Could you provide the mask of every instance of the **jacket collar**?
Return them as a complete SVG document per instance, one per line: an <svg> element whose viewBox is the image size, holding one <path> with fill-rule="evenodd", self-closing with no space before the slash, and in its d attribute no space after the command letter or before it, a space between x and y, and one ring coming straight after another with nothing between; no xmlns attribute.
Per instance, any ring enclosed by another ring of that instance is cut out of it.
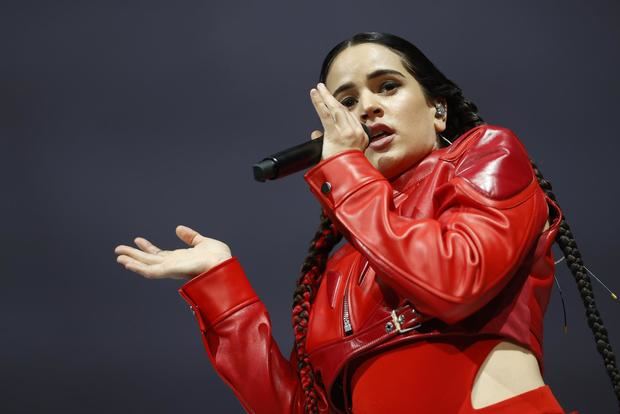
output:
<svg viewBox="0 0 620 414"><path fill-rule="evenodd" d="M400 175L390 180L393 190L393 195L395 196L406 192L430 173L436 164L440 156L447 148L435 149Z"/></svg>
<svg viewBox="0 0 620 414"><path fill-rule="evenodd" d="M485 126L484 124L478 126L474 127L455 138L450 146L442 148L436 149L430 152L423 158L398 176L390 180L393 190L393 196L395 197L403 193L405 193L429 174L435 166L440 157L449 151L454 149L458 140L458 144L463 141L465 137L470 136L476 130Z"/></svg>

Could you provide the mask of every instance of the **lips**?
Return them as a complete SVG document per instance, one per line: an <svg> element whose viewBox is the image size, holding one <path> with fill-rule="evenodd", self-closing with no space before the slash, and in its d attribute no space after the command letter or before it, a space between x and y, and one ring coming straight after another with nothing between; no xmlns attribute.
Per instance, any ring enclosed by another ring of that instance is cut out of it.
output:
<svg viewBox="0 0 620 414"><path fill-rule="evenodd" d="M371 126L368 126L370 131L370 140L371 142L377 139L393 134L395 131L394 129L384 124L375 124Z"/></svg>

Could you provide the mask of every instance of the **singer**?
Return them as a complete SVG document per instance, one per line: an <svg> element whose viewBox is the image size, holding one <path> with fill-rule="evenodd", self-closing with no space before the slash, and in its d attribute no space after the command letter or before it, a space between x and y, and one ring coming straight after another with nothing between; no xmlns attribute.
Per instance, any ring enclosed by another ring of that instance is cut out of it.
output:
<svg viewBox="0 0 620 414"><path fill-rule="evenodd" d="M361 33L336 45L324 59L318 85L308 92L324 130L312 132L311 139L323 135L322 160L305 172L304 179L321 208L320 226L313 239L294 292L292 315L295 343L289 359L285 358L272 337L268 312L252 288L241 265L227 245L181 225L176 233L190 248L166 252L141 237L134 240L138 248L120 245L115 250L119 264L145 277L189 279L178 291L194 311L208 358L248 413L460 414L565 413L543 378L543 320L554 281L553 241L558 243L578 284L599 349L617 391L620 382L615 357L591 293L592 289L575 241L549 184L529 157L524 146L511 129L485 123L474 104L411 43L392 34ZM344 244L332 253L332 248L344 237Z"/></svg>

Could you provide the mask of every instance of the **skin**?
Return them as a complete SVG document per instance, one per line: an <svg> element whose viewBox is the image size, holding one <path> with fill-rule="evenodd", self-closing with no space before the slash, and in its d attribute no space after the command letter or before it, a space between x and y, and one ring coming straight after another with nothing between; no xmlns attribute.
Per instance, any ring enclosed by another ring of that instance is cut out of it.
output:
<svg viewBox="0 0 620 414"><path fill-rule="evenodd" d="M387 177L395 177L436 148L436 133L445 130L447 118L436 119L434 103L426 98L418 82L408 73L397 55L382 46L365 44L348 48L336 57L326 80L327 86L320 84L310 92L312 102L324 128L323 159L351 149L362 150L373 165ZM202 235L192 228L180 225L176 229L177 236L190 247L186 249L162 250L143 237L134 238L135 247L123 245L116 246L117 262L129 270L151 279L171 278L176 279L190 279L208 270L231 257L231 250L225 243ZM394 140L387 149L375 151L368 147L368 137L362 129L360 122L370 125L380 122L386 124L395 130ZM378 69L397 70L400 74L386 74L367 81L366 74ZM354 86L333 96L327 88L334 89L350 81ZM311 137L315 138L322 133L316 130ZM347 107L338 101L346 102Z"/></svg>
<svg viewBox="0 0 620 414"><path fill-rule="evenodd" d="M441 102L447 107L444 100L432 100L426 97L421 86L405 67L399 55L384 46L368 43L350 47L342 51L333 61L324 84L319 84L310 91L311 99L324 128L323 159L351 149L358 149L364 152L370 163L388 179L396 177L437 148L437 134L445 130L447 117L436 118L435 102ZM361 126L361 122L370 127L378 123L384 124L395 130L393 142L386 148L374 150L368 146L369 141ZM375 75L381 70L393 71L368 79L368 75ZM342 85L349 85L343 90Z"/></svg>
<svg viewBox="0 0 620 414"><path fill-rule="evenodd" d="M323 126L324 132L314 131L311 135L312 140L324 135L322 159L326 159L342 152L354 149L362 151L373 166L389 179L396 177L437 148L437 134L445 130L447 116L437 119L435 103L444 101L429 99L418 82L406 69L399 55L381 45L368 43L346 48L334 60L325 82L310 90L311 100ZM117 255L117 262L127 269L149 279L173 278L187 280L209 270L232 256L230 248L223 242L203 236L193 229L180 225L175 230L178 237L190 247L185 249L163 250L141 237L133 239L136 246L118 245L114 251ZM491 351L477 373L471 394L473 408L481 408L544 385L537 361L530 350L504 340ZM385 124L395 130L393 142L386 148L375 150L369 147L369 140L360 123L371 126L377 123ZM398 73L385 73L369 79L368 75L387 69ZM341 89L341 85L349 85L345 90Z"/></svg>
<svg viewBox="0 0 620 414"><path fill-rule="evenodd" d="M320 84L311 91L311 98L325 130L323 159L351 149L362 150L371 163L387 178L396 177L437 148L436 134L446 129L446 118L436 118L434 102L426 97L420 84L406 69L399 55L382 45L367 43L347 48L334 59L324 85ZM502 341L489 353L477 373L470 397L473 408L481 408L544 385L536 357L528 349L507 341ZM381 122L396 130L394 141L388 148L376 151L368 147L368 138L359 123L371 125ZM368 75L382 69L400 72L368 79ZM351 85L344 90L339 87L346 84Z"/></svg>
<svg viewBox="0 0 620 414"><path fill-rule="evenodd" d="M196 231L186 226L178 225L175 230L178 237L190 247L186 249L178 249L170 251L161 249L142 237L135 237L134 242L139 249L125 245L118 245L114 251L118 256L116 261L128 270L135 272L148 279L163 279L167 278L188 280L232 257L230 249L224 242L203 236Z"/></svg>

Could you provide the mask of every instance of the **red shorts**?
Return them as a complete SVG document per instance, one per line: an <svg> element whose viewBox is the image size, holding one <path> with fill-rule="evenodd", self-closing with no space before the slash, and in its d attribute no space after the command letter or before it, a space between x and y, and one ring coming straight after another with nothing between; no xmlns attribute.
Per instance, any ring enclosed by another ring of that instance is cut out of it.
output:
<svg viewBox="0 0 620 414"><path fill-rule="evenodd" d="M488 406L476 409L471 406L471 392L477 372L489 353L502 339L498 338L486 339L462 337L457 337L438 341L422 341L383 352L366 360L355 370L351 379L353 414L402 413L431 414L565 414L548 385L542 386Z"/></svg>

